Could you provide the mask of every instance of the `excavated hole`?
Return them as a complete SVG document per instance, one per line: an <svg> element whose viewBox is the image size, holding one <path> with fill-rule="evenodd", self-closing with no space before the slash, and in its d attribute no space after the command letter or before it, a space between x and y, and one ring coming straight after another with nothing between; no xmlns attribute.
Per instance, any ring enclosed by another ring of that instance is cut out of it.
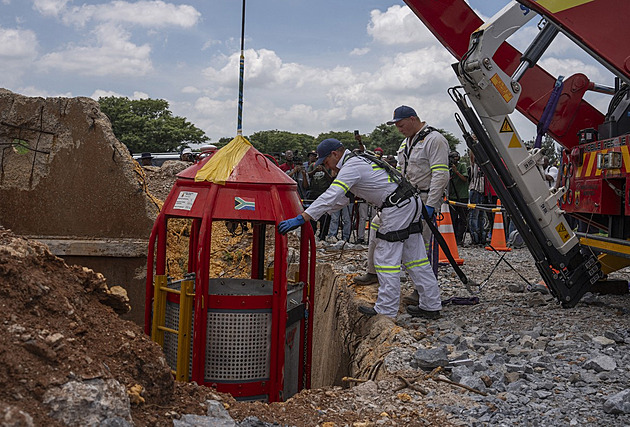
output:
<svg viewBox="0 0 630 427"><path fill-rule="evenodd" d="M329 386L348 386L356 384L343 378L350 378L366 380L379 379L383 361L391 347L386 344L394 335L394 322L380 315L372 320L360 315L357 310L360 299L375 301L377 286L361 287L356 290L347 285L351 277L345 274L337 274L330 263L318 263L316 270L313 349L312 388L319 388Z"/></svg>

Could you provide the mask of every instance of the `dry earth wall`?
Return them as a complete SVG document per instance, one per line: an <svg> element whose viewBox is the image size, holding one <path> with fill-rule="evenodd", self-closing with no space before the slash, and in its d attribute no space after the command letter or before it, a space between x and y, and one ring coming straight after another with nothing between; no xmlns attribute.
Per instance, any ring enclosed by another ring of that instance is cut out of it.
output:
<svg viewBox="0 0 630 427"><path fill-rule="evenodd" d="M127 318L142 323L144 287L143 271L146 267L146 253L150 231L158 210L144 190L134 161L126 147L114 137L109 120L100 110L99 104L91 98L54 98L26 97L0 88L0 224L16 233L36 238L48 244L54 254L63 257L67 262L80 264L105 273L108 283L121 285L127 289L133 308Z"/></svg>

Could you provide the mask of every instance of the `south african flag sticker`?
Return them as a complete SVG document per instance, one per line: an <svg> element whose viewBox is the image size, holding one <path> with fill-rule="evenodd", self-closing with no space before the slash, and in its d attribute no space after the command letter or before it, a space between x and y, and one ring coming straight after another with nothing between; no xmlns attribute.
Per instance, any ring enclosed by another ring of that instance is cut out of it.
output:
<svg viewBox="0 0 630 427"><path fill-rule="evenodd" d="M235 207L234 205L235 210L248 210L255 211L255 198L235 197Z"/></svg>

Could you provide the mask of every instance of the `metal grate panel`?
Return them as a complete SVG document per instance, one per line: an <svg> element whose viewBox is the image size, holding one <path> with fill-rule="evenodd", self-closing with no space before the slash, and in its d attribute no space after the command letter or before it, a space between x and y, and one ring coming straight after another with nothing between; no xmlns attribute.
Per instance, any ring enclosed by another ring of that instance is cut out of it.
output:
<svg viewBox="0 0 630 427"><path fill-rule="evenodd" d="M177 361L177 335L168 332L164 334L164 344L163 349L168 365L174 370L176 369ZM179 304L167 301L166 306L165 327L177 330L179 326Z"/></svg>
<svg viewBox="0 0 630 427"><path fill-rule="evenodd" d="M173 333L166 332L164 335L164 343L163 350L167 363L171 368L172 370L176 370L177 364L177 356L178 336ZM179 319L180 305L177 303L171 302L167 300L165 314L165 327L170 328L175 330L179 330ZM181 280L168 283L168 287L172 289L181 290ZM192 357L193 341L191 338L190 345L189 360L192 365ZM193 307L191 318L191 332L194 327L194 309Z"/></svg>
<svg viewBox="0 0 630 427"><path fill-rule="evenodd" d="M271 325L272 319L271 310L234 311L220 310L208 310L207 341L206 345L207 353L205 372L205 381L247 381L268 379L269 375L271 336Z"/></svg>

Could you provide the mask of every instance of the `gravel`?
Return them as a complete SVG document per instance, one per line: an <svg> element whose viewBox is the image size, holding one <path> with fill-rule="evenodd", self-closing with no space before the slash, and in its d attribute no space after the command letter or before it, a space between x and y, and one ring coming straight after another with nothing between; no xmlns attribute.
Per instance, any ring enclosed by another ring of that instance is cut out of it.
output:
<svg viewBox="0 0 630 427"><path fill-rule="evenodd" d="M386 357L385 366L390 373L405 369L425 370L441 365L446 378L484 393L469 392L470 399L444 405L437 396L432 403L466 425L591 425L624 426L630 424L630 373L628 369L630 336L629 319L630 299L628 295L587 294L575 308L564 310L539 282L540 277L526 248L505 253L505 261L497 263L502 255L479 248L459 248L459 255L466 261L462 267L467 276L483 286L471 289L481 302L475 305L445 305L440 319L427 321L399 313L396 324L409 331L429 330L421 339L412 341L395 353L400 357ZM440 266L439 278L443 301L453 296L466 297L471 296L449 266ZM412 292L410 282L404 282L403 294ZM616 278L628 278L625 271L615 273ZM447 364L440 360L446 356L451 363Z"/></svg>

